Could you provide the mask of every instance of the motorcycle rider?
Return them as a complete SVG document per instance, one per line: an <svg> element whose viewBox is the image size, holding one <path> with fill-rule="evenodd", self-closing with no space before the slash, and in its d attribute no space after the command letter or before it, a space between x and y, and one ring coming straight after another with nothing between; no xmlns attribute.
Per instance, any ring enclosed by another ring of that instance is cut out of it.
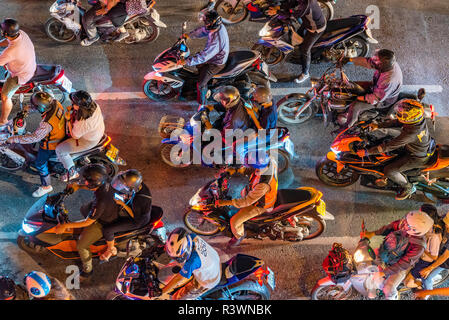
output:
<svg viewBox="0 0 449 320"><path fill-rule="evenodd" d="M271 16L279 13L286 16L290 16L291 15L297 19L301 19L302 21L301 25L297 32L303 38L303 42L299 45L300 63L302 67L302 72L295 80L296 83L301 83L310 77L309 73L311 60L311 49L324 32L326 28L326 20L318 3L317 0L287 0L281 2L279 10L277 7L271 7L267 10L267 14Z"/></svg>
<svg viewBox="0 0 449 320"><path fill-rule="evenodd" d="M177 288L179 288L171 297L172 300L193 300L199 297L207 291L217 286L221 278L221 267L220 258L216 250L200 237L192 233L188 233L185 228L180 227L175 229L169 234L165 247L166 253L172 258L181 266L181 270L176 274L162 290L162 295L156 299L167 299L170 292Z"/></svg>
<svg viewBox="0 0 449 320"><path fill-rule="evenodd" d="M392 106L398 99L403 83L403 77L401 69L397 61L393 51L386 49L377 50L373 57L369 58L360 57L352 58L343 58L343 64L351 62L358 66L376 70L374 74L373 79L367 94L357 97L357 101L351 104L348 111L346 126L348 128L353 126L358 120L359 115L364 111L375 108L382 109Z"/></svg>
<svg viewBox="0 0 449 320"><path fill-rule="evenodd" d="M416 187L408 181L407 177L402 173L409 170L425 167L435 151L435 141L430 135L424 115L424 111L423 107L418 101L410 99L404 99L395 104L396 120L378 124L374 123L370 124L371 130L376 130L380 128L385 128L402 127L401 133L396 137L377 146L371 148L367 150L361 149L357 151L358 156L363 157L372 154L384 153L404 147L405 153L400 156L395 160L384 168L384 175L402 188L396 195L396 200L403 200L409 197L416 191Z"/></svg>
<svg viewBox="0 0 449 320"><path fill-rule="evenodd" d="M265 87L257 87L252 94L251 102L258 107L258 120L260 125L262 129L268 130L272 129L276 129L277 125L277 110L275 105L273 104L271 91Z"/></svg>
<svg viewBox="0 0 449 320"><path fill-rule="evenodd" d="M69 138L61 143L56 148L56 153L60 162L64 165L64 168L68 170L68 174L62 181L68 181L77 178L79 175L75 168L75 165L70 154L87 150L96 146L103 137L105 128L103 116L100 108L98 104L94 102L89 93L81 90L69 94L72 104L72 111L70 115L66 115L68 122L68 132Z"/></svg>
<svg viewBox="0 0 449 320"><path fill-rule="evenodd" d="M267 155L258 161L251 157L253 153L248 153L245 175L250 175L249 184L245 189L246 195L239 199L225 200L217 200L216 207L229 206L233 206L240 209L230 220L230 224L233 237L228 243L227 248L238 246L246 236L244 228L244 222L262 214L271 211L276 203L278 186L277 165L275 159Z"/></svg>
<svg viewBox="0 0 449 320"><path fill-rule="evenodd" d="M66 137L66 120L64 114L64 109L62 105L47 92L40 91L33 93L30 99L31 109L38 111L41 115L42 119L37 129L32 133L21 135L14 135L7 139L6 143L13 144L11 143L28 144L39 142L39 148L36 159L34 163L35 168L38 170L41 182L41 186L31 195L34 197L40 197L52 191L51 179L47 161L56 154L55 150L57 145Z"/></svg>
<svg viewBox="0 0 449 320"><path fill-rule="evenodd" d="M229 48L229 39L226 27L222 24L222 19L215 10L206 10L201 11L199 14L199 20L204 23L204 26L196 29L188 34L182 35L187 38L208 38L206 45L203 51L191 56L184 60L180 60L178 63L182 65L193 66L197 66L199 74L199 78L197 86L198 94L198 102L203 105L205 105L207 100L206 97L208 89L208 83L212 78L216 74L224 68L227 61L230 49Z"/></svg>
<svg viewBox="0 0 449 320"><path fill-rule="evenodd" d="M94 192L95 200L81 207L80 211L86 219L83 220L60 224L55 227L55 233L58 234L64 233L66 229L83 228L81 233L77 242L77 248L83 267L80 277L84 280L88 278L93 274L92 263L92 254L90 250L91 245L103 237L103 227L118 220L119 216L120 207L114 200L115 189L111 187L106 169L102 164L88 164L80 169L81 180L76 183L67 186L74 192L81 188L89 190Z"/></svg>
<svg viewBox="0 0 449 320"><path fill-rule="evenodd" d="M100 256L100 260L107 260L112 256L117 254L117 250L114 245L114 234L119 232L137 229L149 223L151 218L152 198L151 193L148 187L143 181L142 175L138 170L130 169L116 175L112 180L111 185L115 192L115 200L125 209L120 211L120 218L116 221L103 226L103 234L108 246L107 250Z"/></svg>
<svg viewBox="0 0 449 320"><path fill-rule="evenodd" d="M6 38L6 41L0 40L0 46L8 46L0 55L0 66L7 66L9 72L3 85L1 93L2 111L0 121L0 126L4 125L8 122L8 118L13 106L12 97L19 88L33 77L37 67L34 46L30 38L24 31L20 29L19 23L14 19L6 17L0 25L0 38Z"/></svg>
<svg viewBox="0 0 449 320"><path fill-rule="evenodd" d="M419 210L409 212L403 219L397 220L373 232L366 231L361 233L361 238L365 237L369 239L376 235L381 235L385 237L378 254L385 266L382 270L378 272L377 277L381 279L385 278L382 289L386 299L393 300L397 300L397 288L424 252L426 243L425 235L432 227L434 223L433 219L423 212Z"/></svg>

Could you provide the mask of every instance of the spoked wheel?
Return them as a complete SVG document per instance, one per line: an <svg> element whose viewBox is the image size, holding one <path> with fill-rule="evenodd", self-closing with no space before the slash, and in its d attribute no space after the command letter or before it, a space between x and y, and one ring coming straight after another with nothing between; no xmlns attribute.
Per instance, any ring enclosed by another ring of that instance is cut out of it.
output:
<svg viewBox="0 0 449 320"><path fill-rule="evenodd" d="M345 41L344 43L348 50L347 57L353 58L358 57L365 57L368 55L369 49L369 45L367 41L363 38L358 36L355 36ZM343 44L341 44L336 47L338 49L344 49Z"/></svg>
<svg viewBox="0 0 449 320"><path fill-rule="evenodd" d="M177 95L177 91L172 87L170 85L165 83L161 81L153 80L149 80L144 82L143 89L146 96L152 100L157 101L166 101L172 99Z"/></svg>
<svg viewBox="0 0 449 320"><path fill-rule="evenodd" d="M190 166L190 162L186 163L182 161L183 153L182 155L182 151L179 147L179 151L175 154L173 150L173 148L177 145L173 144L162 144L160 148L160 153L162 161L172 167L179 168L184 168Z"/></svg>
<svg viewBox="0 0 449 320"><path fill-rule="evenodd" d="M118 166L114 163L112 163L109 159L104 156L99 155L95 155L93 156L89 156L89 159L91 163L97 163L103 165L106 169L109 177L114 177L118 172Z"/></svg>
<svg viewBox="0 0 449 320"><path fill-rule="evenodd" d="M239 23L245 20L248 15L248 11L243 1L240 1L238 5L233 4L233 1L225 0L218 0L215 6L215 9L222 18L223 23L230 25Z"/></svg>
<svg viewBox="0 0 449 320"><path fill-rule="evenodd" d="M337 172L337 164L333 161L329 160L325 157L319 161L316 166L316 174L319 179L324 183L331 186L338 187L345 187L355 183L359 179L359 174L354 171L350 169L345 167L339 172Z"/></svg>
<svg viewBox="0 0 449 320"><path fill-rule="evenodd" d="M353 291L352 285L348 290L349 291L345 291L343 287L338 285L324 285L318 287L313 290L311 299L316 300L348 300L352 297Z"/></svg>
<svg viewBox="0 0 449 320"><path fill-rule="evenodd" d="M133 36L132 35L124 39L123 41L128 44L142 42L150 42L154 41L158 38L160 31L159 27L158 27L152 21L143 17L138 20L134 22L133 21L134 32L132 33L136 33L139 30L144 30L144 31L146 35L144 38L138 40Z"/></svg>
<svg viewBox="0 0 449 320"><path fill-rule="evenodd" d="M321 9L326 20L327 21L333 19L334 14L334 10L333 6L329 2L323 1L318 1L318 3Z"/></svg>
<svg viewBox="0 0 449 320"><path fill-rule="evenodd" d="M55 18L51 17L53 18L48 19L45 25L45 29L46 33L49 37L55 41L62 43L66 43L75 40L76 36L74 32L66 27L64 24Z"/></svg>
<svg viewBox="0 0 449 320"><path fill-rule="evenodd" d="M307 102L310 98L305 95L298 95L285 100L281 100L278 104L278 115L281 122L288 124L299 124L304 122L312 118L315 112L314 111L313 104L311 104L306 108L298 115L296 116L297 110Z"/></svg>
<svg viewBox="0 0 449 320"><path fill-rule="evenodd" d="M304 232L304 236L303 240L306 240L315 238L322 234L326 228L326 223L323 219L319 217L314 215L309 215L311 216L298 216L296 217L300 220L297 223L298 226L303 226L301 227L306 228L306 232Z"/></svg>
<svg viewBox="0 0 449 320"><path fill-rule="evenodd" d="M188 229L198 234L208 236L216 234L220 231L221 225L220 223L206 216L200 212L190 209L187 210L184 216L184 222Z"/></svg>
<svg viewBox="0 0 449 320"><path fill-rule="evenodd" d="M260 52L264 61L269 65L274 65L278 64L284 59L285 55L282 51L275 47L267 47L260 44L255 44L252 49Z"/></svg>

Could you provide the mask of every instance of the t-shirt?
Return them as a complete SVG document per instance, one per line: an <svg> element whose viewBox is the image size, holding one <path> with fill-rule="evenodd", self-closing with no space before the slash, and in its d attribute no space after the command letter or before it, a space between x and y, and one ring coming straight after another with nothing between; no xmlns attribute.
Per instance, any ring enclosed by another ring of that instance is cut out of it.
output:
<svg viewBox="0 0 449 320"><path fill-rule="evenodd" d="M261 107L260 111L259 112L259 120L261 127L267 130L272 129L276 129L277 123L277 113L276 106L273 104L272 106L265 108Z"/></svg>
<svg viewBox="0 0 449 320"><path fill-rule="evenodd" d="M88 217L91 219L97 220L100 224L104 225L112 222L118 219L119 217L120 206L115 202L114 197L114 190L107 182L94 192L95 196L95 199L92 203L91 209Z"/></svg>
<svg viewBox="0 0 449 320"><path fill-rule="evenodd" d="M98 104L96 109L90 118L74 122L72 128L72 137L75 139L82 139L90 141L94 141L99 142L103 136L105 129L104 121L100 107Z"/></svg>
<svg viewBox="0 0 449 320"><path fill-rule="evenodd" d="M219 284L221 276L221 265L219 256L215 249L211 247L208 243L196 235L192 234L193 246L192 254L184 264L179 274L185 278L189 278L193 275L196 281L204 288L211 289Z"/></svg>
<svg viewBox="0 0 449 320"><path fill-rule="evenodd" d="M152 204L151 192L150 191L148 187L143 183L142 184L142 188L136 193L132 202L132 209L135 219L138 220L147 215L150 215Z"/></svg>

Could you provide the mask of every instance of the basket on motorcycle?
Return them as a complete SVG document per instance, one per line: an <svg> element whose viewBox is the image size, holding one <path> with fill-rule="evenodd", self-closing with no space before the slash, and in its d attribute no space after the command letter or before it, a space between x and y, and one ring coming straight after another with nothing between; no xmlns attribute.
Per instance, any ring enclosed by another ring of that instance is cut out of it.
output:
<svg viewBox="0 0 449 320"><path fill-rule="evenodd" d="M185 121L182 117L166 115L162 117L159 124L158 129L160 135L163 139L170 138L172 132L178 129L180 130L184 128L185 122Z"/></svg>
<svg viewBox="0 0 449 320"><path fill-rule="evenodd" d="M323 264L323 268L332 281L336 283L346 282L350 277L354 269L353 259L348 250L344 249L341 244L337 243L333 243L331 251L330 249L328 256L324 259Z"/></svg>

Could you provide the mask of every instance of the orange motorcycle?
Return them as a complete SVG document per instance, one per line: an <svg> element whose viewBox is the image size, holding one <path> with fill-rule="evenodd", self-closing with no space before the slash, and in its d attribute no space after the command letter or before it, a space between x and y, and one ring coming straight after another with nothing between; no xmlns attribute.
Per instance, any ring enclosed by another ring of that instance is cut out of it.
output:
<svg viewBox="0 0 449 320"><path fill-rule="evenodd" d="M331 146L331 151L316 164L316 174L321 181L328 185L336 187L345 187L354 184L361 176L361 184L367 187L386 190L399 191L399 186L387 179L383 173L384 167L393 161L402 154L403 150L395 150L389 153L371 155L361 158L357 155L357 151L361 149L366 149L380 144L380 142L384 141L385 137L379 138L369 132L367 126L368 122L360 122L354 126L343 131L337 136ZM409 181L415 185L417 191L422 191L427 198L435 203L438 200L449 203L449 145L436 145L427 163L427 167L419 169L415 169L405 172Z"/></svg>

